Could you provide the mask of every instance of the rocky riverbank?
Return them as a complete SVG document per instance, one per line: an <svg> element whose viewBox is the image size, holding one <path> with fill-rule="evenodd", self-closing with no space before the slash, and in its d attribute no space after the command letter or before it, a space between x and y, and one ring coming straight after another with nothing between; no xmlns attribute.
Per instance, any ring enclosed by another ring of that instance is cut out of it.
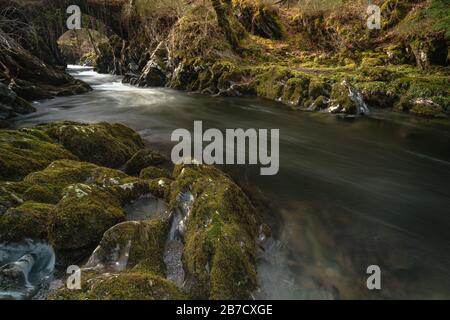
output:
<svg viewBox="0 0 450 320"><path fill-rule="evenodd" d="M1 6L4 23L1 28L0 81L0 121L5 127L8 119L34 110L28 102L57 96L88 92L89 87L64 73L65 62L59 48L71 54L66 58L72 61L78 52L86 55L79 60L93 66L97 72L123 75L123 82L146 87L164 87L223 96L256 95L281 102L295 109L353 115L368 114L370 109L383 108L429 118L447 118L450 109L449 24L445 0L396 1L388 0L374 1L382 9L381 30L367 29L367 4L363 1L350 2L338 1L319 9L306 4L299 7L288 8L254 0L216 1L194 1L180 6L170 3L158 5L147 1L116 1L112 4L100 4L96 0L79 2L90 15L88 26L95 28L101 24L105 34L98 34L94 37L88 32L79 48L73 38L84 34L57 38L64 33L63 12L65 1L35 3L32 7L23 6L19 1L10 0ZM52 17L44 21L34 12L41 12ZM92 44L92 51L85 54L88 42ZM15 24L21 28L10 28Z"/></svg>
<svg viewBox="0 0 450 320"><path fill-rule="evenodd" d="M439 12L447 10L442 1L405 1L401 4L396 1L378 1L382 11L382 30L368 30L366 8L362 2L338 4L323 10L314 10L305 5L299 8L276 7L257 1L243 1L222 2L222 10L231 27L228 31L234 34L238 44L230 43L227 33L216 21L217 14L209 4L195 3L179 17L157 12L150 14L154 20L163 19L168 22L158 30L158 38L146 39L143 31L136 34L132 41L122 42L115 36L110 39L109 44L103 44L92 64L100 72L112 72L124 75L124 82L140 86L164 87L224 96L255 95L285 103L294 109L356 115L367 114L369 109L383 108L425 117L447 117L450 109L449 30L448 19L440 16ZM146 19L140 24L141 28L156 28L155 21ZM134 16L149 14L146 10L137 8Z"/></svg>
<svg viewBox="0 0 450 320"><path fill-rule="evenodd" d="M50 244L55 251L57 269L64 272L67 266L75 264L82 266L82 290L70 290L63 287L50 292L50 299L248 299L257 287L256 270L257 238L265 231L260 217L242 190L226 175L214 167L200 166L176 166L173 171L169 162L161 155L145 148L143 140L134 131L120 124L84 124L64 122L53 123L25 129L0 131L0 243L6 248L34 241ZM175 235L181 241L182 259L177 262L185 275L183 281L177 285L167 278L165 259L166 243ZM31 268L17 267L17 262L0 268L0 286L3 297L7 291L20 292L24 282L18 279L28 278ZM167 210L138 220L129 220L126 206L149 195L167 204Z"/></svg>

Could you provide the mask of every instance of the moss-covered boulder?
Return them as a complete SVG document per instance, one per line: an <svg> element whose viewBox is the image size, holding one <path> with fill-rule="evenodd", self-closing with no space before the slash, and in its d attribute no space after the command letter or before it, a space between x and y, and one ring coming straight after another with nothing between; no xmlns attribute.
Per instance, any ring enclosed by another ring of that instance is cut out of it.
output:
<svg viewBox="0 0 450 320"><path fill-rule="evenodd" d="M61 289L51 294L49 298L53 300L184 300L188 297L178 289L175 284L167 280L162 277L151 273L135 272L129 272L110 274L101 274L93 272L87 272L82 279L82 290L73 290Z"/></svg>
<svg viewBox="0 0 450 320"><path fill-rule="evenodd" d="M0 181L0 215L4 214L9 208L18 206L24 202L23 195L28 186L22 182L4 182Z"/></svg>
<svg viewBox="0 0 450 320"><path fill-rule="evenodd" d="M355 87L345 80L344 81L337 83L333 86L329 109L331 113L340 113L350 115L366 115L370 112L364 100L362 93Z"/></svg>
<svg viewBox="0 0 450 320"><path fill-rule="evenodd" d="M35 171L42 170L52 162L59 159L77 159L77 157L60 145L53 141L41 128L29 128L31 129L11 130L0 130L0 180L18 180L30 173Z"/></svg>
<svg viewBox="0 0 450 320"><path fill-rule="evenodd" d="M88 250L96 246L101 239L103 233L113 226L125 220L125 215L119 200L106 191L94 185L76 184L68 187L63 191L64 195L62 199L55 207L51 214L49 225L49 240L55 248L57 252L64 253L68 251L72 253L75 250L79 251Z"/></svg>
<svg viewBox="0 0 450 320"><path fill-rule="evenodd" d="M165 276L165 266L163 258L165 244L168 232L169 225L168 221L158 220L138 221L123 222L106 231L98 247L93 254L88 262L88 266L97 268L100 267L108 271L112 270L121 271L125 269L132 269L133 271L150 272L161 276Z"/></svg>
<svg viewBox="0 0 450 320"><path fill-rule="evenodd" d="M285 103L290 105L297 106L302 105L308 98L309 85L310 81L307 77L296 77L288 80L283 90L283 94L281 100Z"/></svg>
<svg viewBox="0 0 450 320"><path fill-rule="evenodd" d="M38 240L47 239L47 226L50 214L53 208L53 205L31 202L26 202L16 208L11 208L2 215L0 215L0 242L19 242L25 239L33 239Z"/></svg>
<svg viewBox="0 0 450 320"><path fill-rule="evenodd" d="M171 179L165 178L155 178L157 179L147 180L147 181L150 192L151 193L156 197L160 199L164 199L165 201L170 202L171 185L173 181Z"/></svg>
<svg viewBox="0 0 450 320"><path fill-rule="evenodd" d="M141 171L139 175L140 178L146 180L150 180L160 178L168 178L172 177L168 170L152 166L150 166L141 170Z"/></svg>
<svg viewBox="0 0 450 320"><path fill-rule="evenodd" d="M153 167L163 165L168 165L169 163L167 159L162 155L160 153L154 152L148 149L142 149L135 153L131 158L131 159L126 162L123 168L124 172L130 175L137 175L145 168L153 166Z"/></svg>
<svg viewBox="0 0 450 320"><path fill-rule="evenodd" d="M24 194L24 199L52 203L58 203L64 195L66 188L77 183L95 186L105 190L118 199L119 202L123 204L147 192L146 183L136 178L130 177L124 173L118 170L98 166L90 163L68 160L60 160L54 162L45 169L41 171L33 173L25 177L23 181L28 187Z"/></svg>
<svg viewBox="0 0 450 320"><path fill-rule="evenodd" d="M189 289L194 298L213 299L249 299L252 291L257 288L256 271L256 239L259 226L259 220L254 208L249 200L239 187L220 171L214 167L202 166L180 166L175 169L174 176L176 180L172 185L172 205L184 208L185 216L183 220L184 236L185 245L183 259ZM193 194L194 200L192 206L188 211L181 195L187 191Z"/></svg>
<svg viewBox="0 0 450 320"><path fill-rule="evenodd" d="M348 88L342 83L338 83L333 86L331 100L331 104L330 111L334 113L341 113L352 114L356 113L356 107L351 98Z"/></svg>
<svg viewBox="0 0 450 320"><path fill-rule="evenodd" d="M315 99L313 103L309 106L308 107L310 111L318 111L328 109L329 99L323 96L320 96Z"/></svg>
<svg viewBox="0 0 450 320"><path fill-rule="evenodd" d="M251 85L253 90L258 96L273 100L278 100L282 97L284 88L288 80L293 77L291 72L289 69L275 66L268 67L256 68L253 71L253 80Z"/></svg>
<svg viewBox="0 0 450 320"><path fill-rule="evenodd" d="M50 136L55 139L67 149L80 158L81 160L108 167L118 168L124 164L128 160L139 150L144 148L144 143L139 135L131 129L123 125L119 124L97 123L99 124L83 124L71 122L47 124L39 128L43 129Z"/></svg>
<svg viewBox="0 0 450 320"><path fill-rule="evenodd" d="M46 169L31 174L24 178L23 182L4 184L1 190L2 197L2 203L6 208L15 207L27 200L46 202L55 205L50 214L50 218L43 226L49 226L48 238L59 252L79 249L84 250L89 250L96 246L100 240L103 233L116 224L124 220L125 216L122 207L128 202L144 194L149 192L149 186L145 181L130 177L120 171L95 165L89 163L70 160L59 160L49 165ZM43 220L37 220L39 224Z"/></svg>
<svg viewBox="0 0 450 320"><path fill-rule="evenodd" d="M418 98L414 99L410 97L406 96L399 100L399 102L396 106L397 111L405 111L418 116L433 118L440 118L447 117L444 108L440 105L434 102L433 100L424 98Z"/></svg>

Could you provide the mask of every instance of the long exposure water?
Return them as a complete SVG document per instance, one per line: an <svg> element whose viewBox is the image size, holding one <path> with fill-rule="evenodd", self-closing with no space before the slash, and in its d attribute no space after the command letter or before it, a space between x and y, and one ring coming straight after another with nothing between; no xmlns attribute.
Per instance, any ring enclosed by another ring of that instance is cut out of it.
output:
<svg viewBox="0 0 450 320"><path fill-rule="evenodd" d="M257 167L231 167L225 168L252 196L263 199L278 240L268 247L259 267L259 275L265 298L332 299L372 298L450 298L450 126L444 122L437 123L405 117L397 114L376 112L369 118L345 119L325 114L304 113L290 110L274 102L256 98L230 98L212 97L163 89L138 88L122 84L120 77L98 74L87 68L72 66L68 69L74 76L92 85L94 91L82 95L58 98L36 103L38 112L18 119L17 126L29 126L50 121L65 120L88 122L106 121L123 123L138 131L152 148L170 154L171 147L170 136L173 130L180 128L193 129L194 120L202 120L205 128L249 128L280 129L280 172L277 176L262 177ZM382 290L371 291L366 288L367 268L371 265L380 265L382 277Z"/></svg>

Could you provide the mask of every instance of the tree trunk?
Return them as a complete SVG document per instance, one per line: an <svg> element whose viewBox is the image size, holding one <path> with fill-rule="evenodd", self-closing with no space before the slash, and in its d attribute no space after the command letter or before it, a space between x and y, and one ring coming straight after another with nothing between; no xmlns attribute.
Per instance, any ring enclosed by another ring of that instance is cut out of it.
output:
<svg viewBox="0 0 450 320"><path fill-rule="evenodd" d="M231 4L231 0L223 0L226 4L227 8L226 9L220 0L211 0L212 5L216 13L219 27L221 28L224 33L227 40L231 45L234 50L239 50L239 42L238 38L232 28L229 21L228 14Z"/></svg>

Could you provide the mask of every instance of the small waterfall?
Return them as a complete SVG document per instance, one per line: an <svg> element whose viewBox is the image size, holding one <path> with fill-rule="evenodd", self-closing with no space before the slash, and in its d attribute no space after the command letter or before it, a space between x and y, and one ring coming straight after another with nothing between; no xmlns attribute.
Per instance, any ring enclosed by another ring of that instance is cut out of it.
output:
<svg viewBox="0 0 450 320"><path fill-rule="evenodd" d="M361 92L344 80L343 83L348 89L349 91L349 96L351 100L355 103L357 109L356 114L357 115L370 115L370 110L363 98L363 96Z"/></svg>
<svg viewBox="0 0 450 320"><path fill-rule="evenodd" d="M164 257L164 261L167 269L167 278L175 283L179 287L183 287L185 278L185 273L183 267L182 258L184 246L183 239L185 235L187 218L189 217L194 201L194 196L190 191L186 191L178 194L177 199L178 206L172 214L171 226L166 245Z"/></svg>
<svg viewBox="0 0 450 320"><path fill-rule="evenodd" d="M173 215L169 239L173 240L175 239L182 240L185 234L186 230L186 224L188 219L194 202L194 198L193 194L189 191L179 193L176 198L178 206Z"/></svg>
<svg viewBox="0 0 450 320"><path fill-rule="evenodd" d="M45 243L28 240L21 243L11 244L0 244L0 299L27 299L32 297L43 284L50 281L55 267L55 255L52 247Z"/></svg>

